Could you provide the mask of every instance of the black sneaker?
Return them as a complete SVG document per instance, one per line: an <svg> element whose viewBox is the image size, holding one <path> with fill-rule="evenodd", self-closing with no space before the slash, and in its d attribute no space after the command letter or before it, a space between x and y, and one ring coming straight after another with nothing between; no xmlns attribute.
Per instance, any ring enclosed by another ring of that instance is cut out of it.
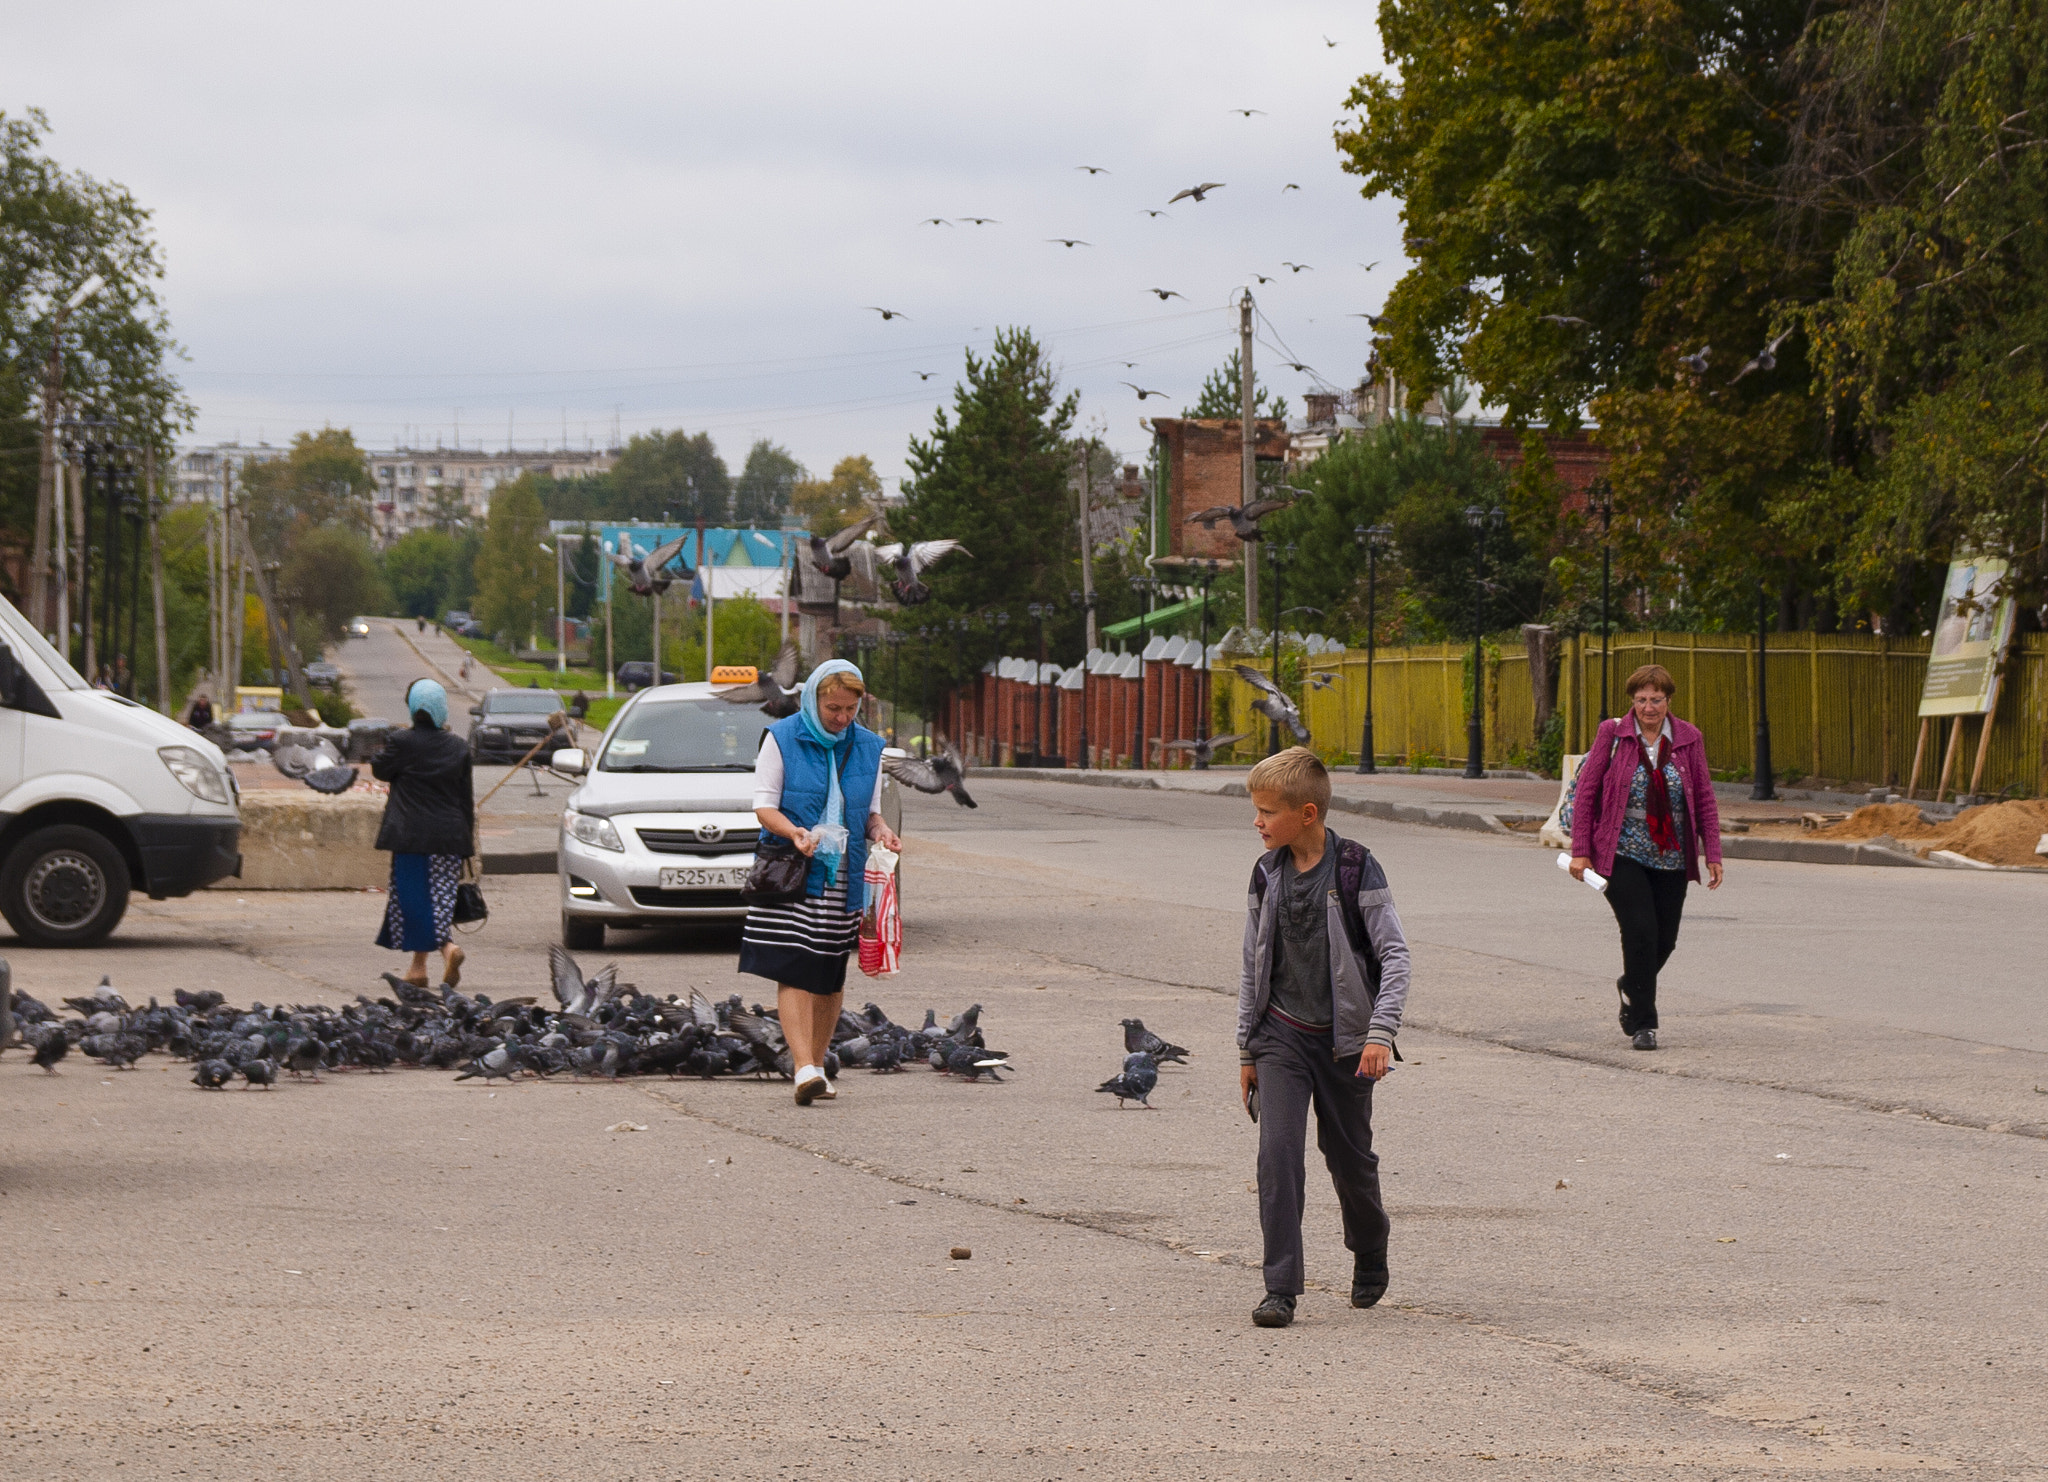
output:
<svg viewBox="0 0 2048 1482"><path fill-rule="evenodd" d="M1389 1273L1384 1253L1376 1257L1361 1254L1355 1257L1354 1274L1351 1296L1352 1306L1359 1308L1371 1308L1382 1298L1389 1284Z"/></svg>
<svg viewBox="0 0 2048 1482"><path fill-rule="evenodd" d="M1254 1311L1252 1318L1255 1325L1267 1328L1283 1328L1291 1324L1295 1315L1296 1297L1287 1294L1268 1292L1265 1298Z"/></svg>
<svg viewBox="0 0 2048 1482"><path fill-rule="evenodd" d="M1647 1028L1636 1031L1632 1037L1632 1045L1634 1049L1641 1051L1653 1051L1658 1048L1657 1037L1657 1031L1653 1028Z"/></svg>
<svg viewBox="0 0 2048 1482"><path fill-rule="evenodd" d="M1620 1001L1618 1018L1621 1031L1626 1035L1633 1035L1634 1031L1631 1023L1630 1004L1625 987L1625 979L1617 977L1616 986Z"/></svg>

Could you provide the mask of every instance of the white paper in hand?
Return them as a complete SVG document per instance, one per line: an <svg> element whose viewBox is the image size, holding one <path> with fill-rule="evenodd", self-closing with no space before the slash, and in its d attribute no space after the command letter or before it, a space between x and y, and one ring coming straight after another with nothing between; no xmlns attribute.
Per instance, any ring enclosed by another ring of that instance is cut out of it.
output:
<svg viewBox="0 0 2048 1482"><path fill-rule="evenodd" d="M1608 884L1607 878L1599 874L1588 866L1583 875L1584 882L1597 892L1604 894ZM1557 857L1558 867L1569 874L1572 858L1568 851L1559 853Z"/></svg>

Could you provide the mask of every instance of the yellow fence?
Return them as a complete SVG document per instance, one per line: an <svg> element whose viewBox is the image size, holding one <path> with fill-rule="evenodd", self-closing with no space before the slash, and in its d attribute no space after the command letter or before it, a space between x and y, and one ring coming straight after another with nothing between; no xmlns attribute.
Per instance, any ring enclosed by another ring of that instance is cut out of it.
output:
<svg viewBox="0 0 2048 1482"><path fill-rule="evenodd" d="M1853 787L1904 784L1921 731L1917 710L1929 641L1859 635L1796 633L1769 637L1766 682L1774 769L1781 775ZM1634 667L1655 662L1669 668L1679 688L1673 711L1700 727L1717 772L1749 768L1756 714L1754 636L1650 632L1614 635L1610 660L1609 714L1624 707L1621 685ZM1379 650L1373 665L1375 749L1383 763L1462 765L1467 747L1469 645L1417 645ZM2048 795L2048 635L2030 634L2016 640L2003 681L1983 774L1982 791ZM1309 673L1332 676L1324 687L1307 684L1301 708L1315 749L1328 760L1356 759L1365 707L1366 655L1354 650L1310 660ZM1485 763L1497 767L1535 747L1535 699L1523 644L1485 645ZM1583 751L1601 719L1601 652L1597 636L1561 642L1555 706L1563 718L1565 751ZM1250 707L1256 693L1219 664L1214 727L1251 736L1234 751L1240 762L1264 754L1268 723ZM1920 778L1921 796L1930 793L1955 723L1943 722L1933 728ZM1968 789L1981 733L1978 718L1968 717L1951 790Z"/></svg>

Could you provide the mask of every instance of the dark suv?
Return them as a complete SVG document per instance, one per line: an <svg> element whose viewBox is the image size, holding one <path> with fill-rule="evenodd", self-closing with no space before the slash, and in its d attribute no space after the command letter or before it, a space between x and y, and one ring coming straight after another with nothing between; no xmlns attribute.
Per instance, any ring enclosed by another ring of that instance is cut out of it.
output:
<svg viewBox="0 0 2048 1482"><path fill-rule="evenodd" d="M572 747L575 743L568 731L559 729L549 732L548 716L565 708L559 695L551 690L529 689L495 689L488 692L480 705L471 708L469 739L473 760L480 762L517 762L545 738L548 742L535 755L544 762L554 749Z"/></svg>
<svg viewBox="0 0 2048 1482"><path fill-rule="evenodd" d="M618 683L630 693L649 687L654 681L654 667L652 662L647 660L637 660L624 662L618 666L616 673ZM677 681L678 676L672 672L663 670L660 683L671 684Z"/></svg>

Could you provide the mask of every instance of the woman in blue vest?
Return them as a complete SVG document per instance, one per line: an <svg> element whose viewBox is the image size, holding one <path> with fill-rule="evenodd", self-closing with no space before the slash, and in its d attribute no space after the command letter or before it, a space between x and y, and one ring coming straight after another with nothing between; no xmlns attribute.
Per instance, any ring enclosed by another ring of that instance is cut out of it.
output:
<svg viewBox="0 0 2048 1482"><path fill-rule="evenodd" d="M841 1009L848 954L856 948L865 897L864 870L869 840L898 851L902 844L881 818L879 778L883 739L854 720L866 691L861 673L852 663L834 659L818 666L802 688L799 712L767 727L755 766L754 810L764 830L792 841L811 861L804 899L789 905L753 907L746 920L738 969L776 981L779 1020L793 1061L795 1101L800 1105L837 1096L822 1067Z"/></svg>

